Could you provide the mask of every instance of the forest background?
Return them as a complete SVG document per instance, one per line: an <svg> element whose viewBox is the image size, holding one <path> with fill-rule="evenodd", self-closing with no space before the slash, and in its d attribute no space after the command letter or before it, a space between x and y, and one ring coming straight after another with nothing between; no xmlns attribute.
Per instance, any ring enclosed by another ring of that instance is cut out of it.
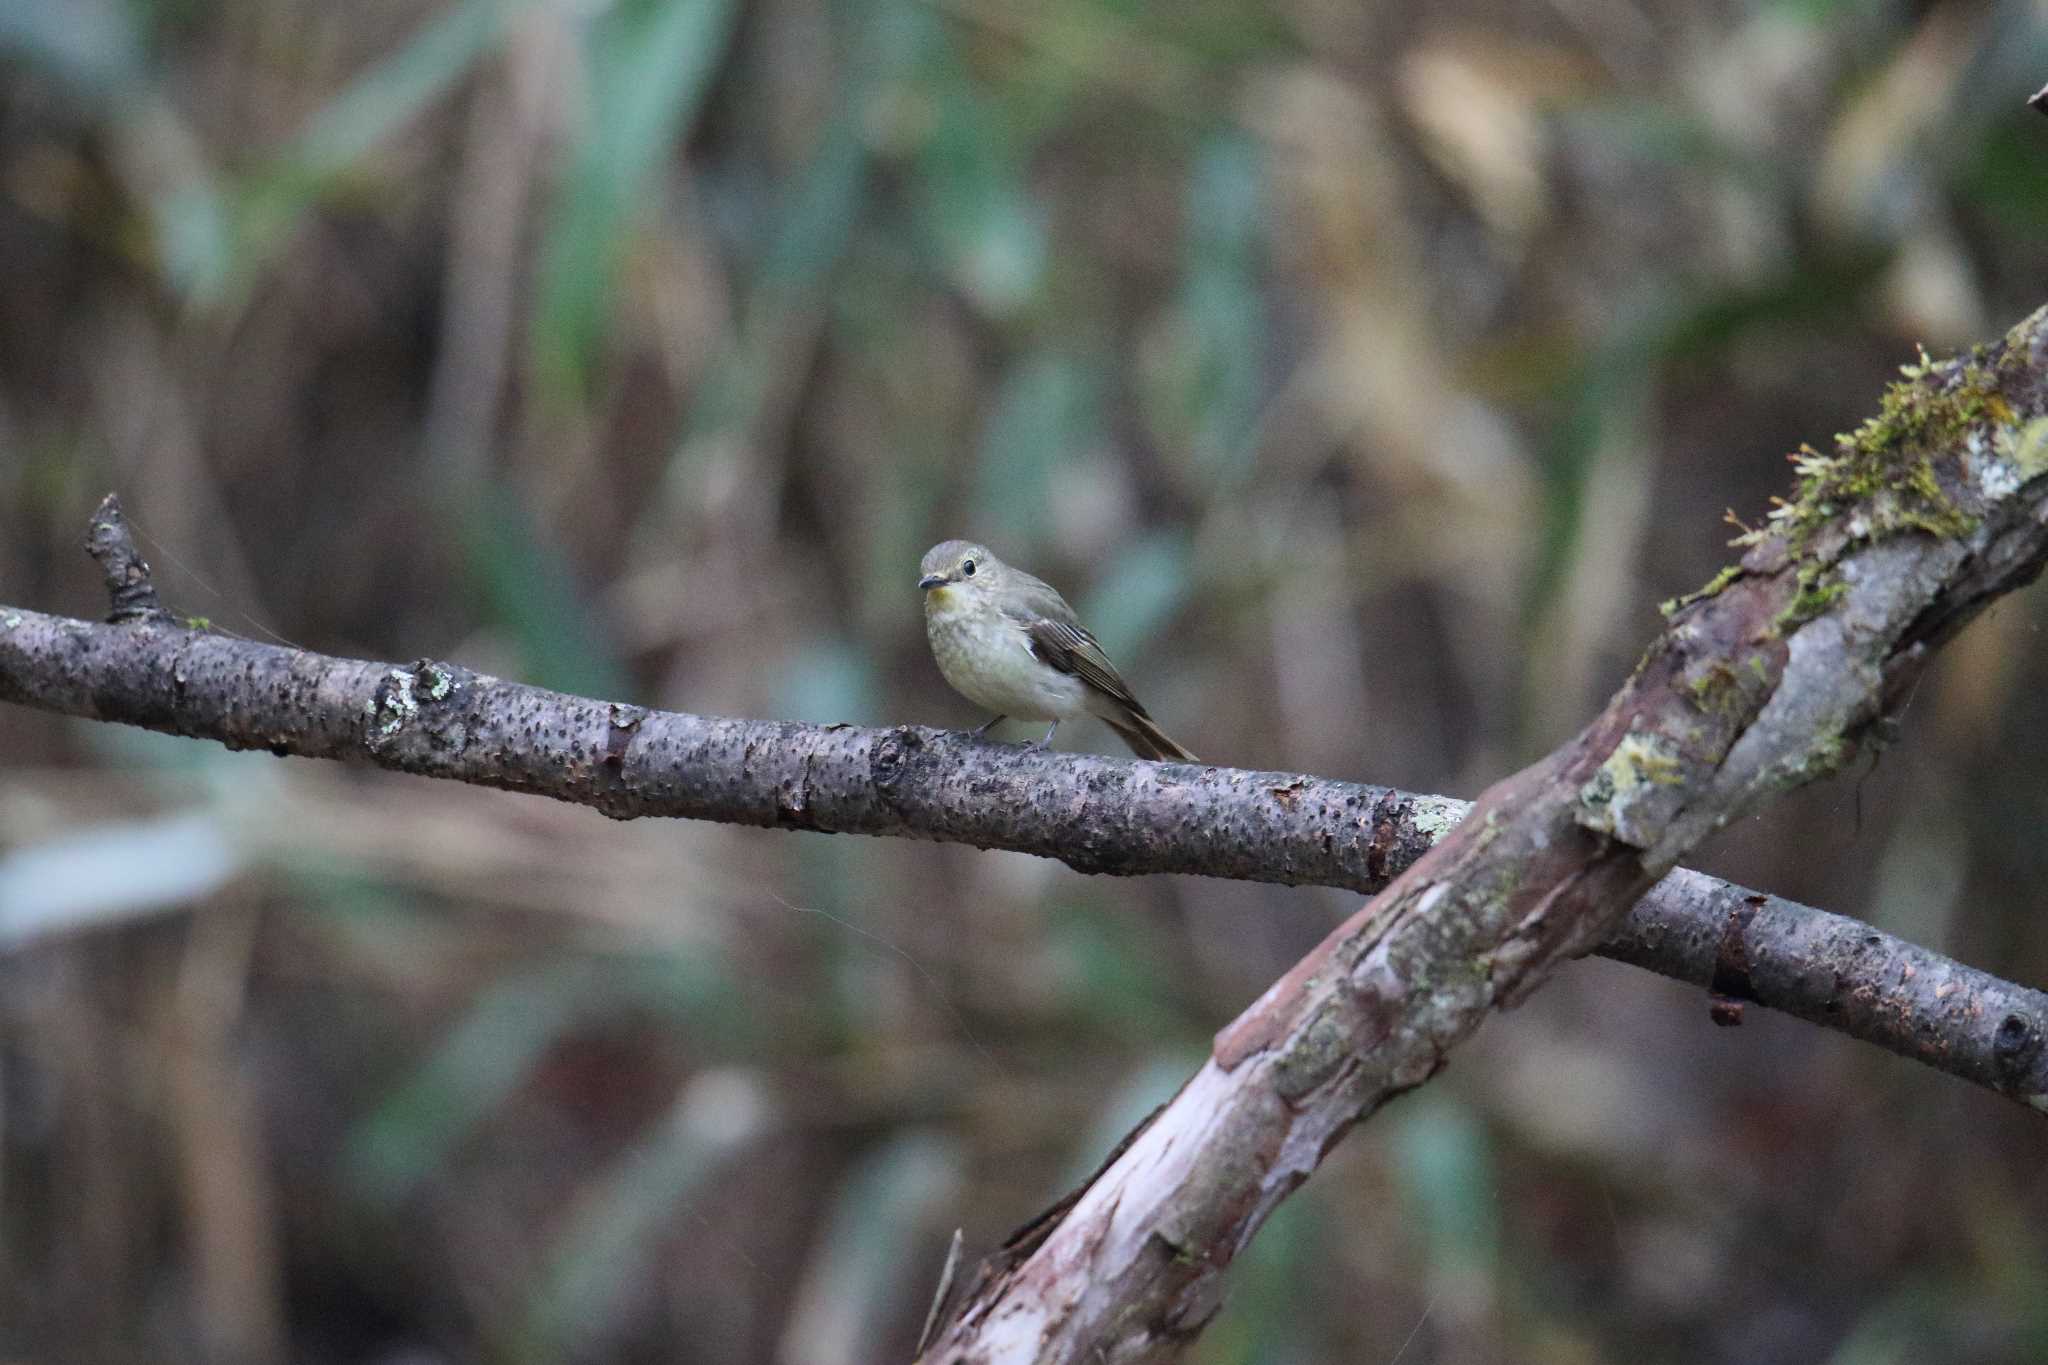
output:
<svg viewBox="0 0 2048 1365"><path fill-rule="evenodd" d="M92 617L103 608L79 535L100 495L119 488L170 606L226 630L361 658L439 657L565 690L699 712L876 724L978 724L929 663L914 577L928 543L969 534L1064 587L1168 730L1208 760L1466 796L1559 743L1620 683L1668 599L1706 581L1792 478L1783 456L1859 423L1900 364L1998 336L2048 283L2048 124L2022 105L2048 72L2048 13L2038 4L1343 3L1099 0L0 1L0 601ZM1357 897L1183 878L1090 880L1047 861L954 847L651 822L6 710L0 740L0 1355L47 1360L861 1362L909 1355L952 1229L984 1251L1079 1178ZM1698 991L1590 960L1458 1052L1447 1074L1362 1127L1244 1254L1197 1361L2025 1361L2048 1355L2048 1187L2038 1119L1993 1095L1763 1010L1717 1030ZM2048 735L2038 723L2048 602L2037 589L1998 605L1941 655L1882 761L1779 803L1710 846L1702 870L1865 920L2014 980L2048 981ZM1107 730L1077 722L1059 744L1113 751Z"/></svg>

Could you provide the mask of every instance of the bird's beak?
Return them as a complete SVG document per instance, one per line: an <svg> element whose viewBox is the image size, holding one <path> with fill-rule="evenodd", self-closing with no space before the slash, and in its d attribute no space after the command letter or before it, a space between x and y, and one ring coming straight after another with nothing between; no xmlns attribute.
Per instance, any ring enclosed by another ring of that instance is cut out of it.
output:
<svg viewBox="0 0 2048 1365"><path fill-rule="evenodd" d="M944 574L927 574L920 578L918 585L921 590L928 590L945 585L949 580Z"/></svg>

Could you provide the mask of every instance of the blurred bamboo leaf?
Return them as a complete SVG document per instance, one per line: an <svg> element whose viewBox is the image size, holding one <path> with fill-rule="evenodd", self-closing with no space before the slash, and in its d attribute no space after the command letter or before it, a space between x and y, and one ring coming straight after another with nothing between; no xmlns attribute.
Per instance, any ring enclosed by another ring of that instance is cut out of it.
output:
<svg viewBox="0 0 2048 1365"><path fill-rule="evenodd" d="M269 864L282 874L290 891L291 912L307 917L309 929L354 963L375 964L367 970L388 973L395 979L420 980L448 970L450 947L464 932L455 922L423 910L418 887L370 873L345 854L303 840L266 850Z"/></svg>
<svg viewBox="0 0 2048 1365"><path fill-rule="evenodd" d="M1080 606L1080 616L1111 649L1113 657L1126 660L1136 657L1180 611L1192 589L1191 544L1186 533L1177 529L1160 528L1128 536L1108 563L1100 567Z"/></svg>
<svg viewBox="0 0 2048 1365"><path fill-rule="evenodd" d="M397 1203L446 1163L454 1148L516 1089L542 1056L583 1012L599 985L595 974L585 965L553 968L498 983L485 992L465 1018L441 1039L426 1061L349 1134L344 1165L350 1184L366 1197L379 1202Z"/></svg>
<svg viewBox="0 0 2048 1365"><path fill-rule="evenodd" d="M903 458L880 465L872 475L881 484L862 530L864 551L856 566L859 575L855 603L859 616L855 632L858 639L887 640L919 621L920 604L916 601L915 569L934 521L950 453L935 434L905 433Z"/></svg>
<svg viewBox="0 0 2048 1365"><path fill-rule="evenodd" d="M322 182L351 166L455 84L500 37L508 20L531 0L463 0L423 26L408 43L363 74L320 111L289 147L284 161L290 174Z"/></svg>
<svg viewBox="0 0 2048 1365"><path fill-rule="evenodd" d="M1867 8L1865 0L1768 0L1768 3L1758 6L1760 12L1774 16L1784 22L1808 23L1818 25Z"/></svg>
<svg viewBox="0 0 2048 1365"><path fill-rule="evenodd" d="M588 23L584 36L585 124L573 145L541 251L533 339L543 375L580 392L604 341L620 259L648 179L697 116L730 42L737 10L734 0L617 0Z"/></svg>
<svg viewBox="0 0 2048 1365"><path fill-rule="evenodd" d="M791 1365L856 1365L887 1357L887 1330L924 1281L906 1271L922 1259L918 1253L932 1242L934 1214L956 1197L961 1180L960 1159L955 1142L914 1131L878 1145L853 1164L834 1192L821 1237L798 1286L780 1358Z"/></svg>
<svg viewBox="0 0 2048 1365"><path fill-rule="evenodd" d="M68 0L58 5L45 0L0 0L0 56L14 54L31 66L61 81L81 97L96 102L131 87L142 75L140 34L130 6L108 0Z"/></svg>
<svg viewBox="0 0 2048 1365"><path fill-rule="evenodd" d="M1246 134L1234 129L1211 134L1199 149L1192 170L1187 204L1189 253L1195 264L1219 263L1246 270L1255 264L1261 247L1265 205L1264 178L1260 146Z"/></svg>
<svg viewBox="0 0 2048 1365"><path fill-rule="evenodd" d="M1066 989L1065 1007L1096 1025L1128 1037L1155 1040L1180 1034L1187 1024L1178 987L1161 962L1159 937L1142 921L1129 916L1105 915L1098 906L1060 906L1047 918L1048 950L1059 964Z"/></svg>
<svg viewBox="0 0 2048 1365"><path fill-rule="evenodd" d="M841 9L855 27L847 78L811 161L784 194L764 230L767 243L755 261L744 290L737 337L716 358L692 395L691 407L665 472L664 497L650 502L633 535L642 544L659 536L689 486L688 475L709 452L733 445L745 446L756 437L776 398L791 386L795 374L806 368L826 313L825 286L834 278L864 209L871 153L863 130L879 95L917 60L932 32L928 18L898 0L873 0Z"/></svg>
<svg viewBox="0 0 2048 1365"><path fill-rule="evenodd" d="M212 814L190 814L156 820L102 825L69 837L15 849L0 855L0 948L11 950L46 936L98 928L152 912L188 905L218 891L244 868L244 859Z"/></svg>
<svg viewBox="0 0 2048 1365"><path fill-rule="evenodd" d="M704 441L751 433L770 395L778 367L788 362L787 345L809 317L822 307L822 291L845 248L862 199L868 152L853 126L836 121L808 165L785 197L747 283L736 342L720 355L695 397L678 454Z"/></svg>
<svg viewBox="0 0 2048 1365"><path fill-rule="evenodd" d="M1501 1206L1493 1155L1483 1126L1467 1105L1453 1098L1440 1098L1434 1094L1401 1111L1393 1136L1397 1180L1406 1203L1421 1225L1434 1275L1442 1281L1491 1289L1497 1276L1501 1250Z"/></svg>
<svg viewBox="0 0 2048 1365"><path fill-rule="evenodd" d="M2043 155L2044 138L2041 129L2000 123L1989 130L1960 176L1960 190L1998 220L2001 226L2036 242L2048 236L2048 158Z"/></svg>
<svg viewBox="0 0 2048 1365"><path fill-rule="evenodd" d="M1143 354L1140 397L1155 438L1170 453L1184 456L1207 478L1233 484L1250 471L1263 388L1268 336L1259 278L1262 248L1263 173L1259 149L1248 137L1233 131L1209 136L1192 167L1186 201L1181 288L1154 326Z"/></svg>
<svg viewBox="0 0 2048 1365"><path fill-rule="evenodd" d="M1829 1358L1826 1365L1907 1365L1911 1362L1958 1357L1951 1354L1960 1334L1979 1319L1963 1306L1979 1299L1976 1285L1942 1285L1917 1276L1898 1285L1863 1314Z"/></svg>
<svg viewBox="0 0 2048 1365"><path fill-rule="evenodd" d="M637 1008L680 1019L714 1042L727 1022L744 1017L731 1010L730 982L723 964L696 948L689 957L656 954L621 962L575 962L552 965L499 981L443 1036L426 1059L349 1133L343 1159L347 1179L366 1198L387 1204L401 1201L448 1162L457 1146L520 1087L546 1052L580 1025Z"/></svg>
<svg viewBox="0 0 2048 1365"><path fill-rule="evenodd" d="M101 124L112 163L147 216L163 272L175 290L188 297L211 297L230 277L235 248L230 205L214 183L196 134L162 93L143 56L147 38L142 13L104 0L75 0L61 7L36 0L0 0L0 56L12 54L57 81Z"/></svg>
<svg viewBox="0 0 2048 1365"><path fill-rule="evenodd" d="M961 1007L915 946L900 941L887 909L873 898L871 889L886 884L892 873L885 852L873 841L808 840L797 853L793 870L797 901L774 897L798 921L792 939L812 967L808 979L813 985L790 997L782 1038L810 1056L828 1052L862 1054L901 1025L902 1008L908 999L916 999L950 1045L979 1046Z"/></svg>
<svg viewBox="0 0 2048 1365"><path fill-rule="evenodd" d="M1798 191L1798 177L1783 162L1727 136L1697 109L1633 96L1624 90L1591 98L1583 104L1566 106L1555 114L1564 135L1588 140L1601 148L1604 156L1637 158L1694 174L1712 171L1776 201L1790 200Z"/></svg>
<svg viewBox="0 0 2048 1365"><path fill-rule="evenodd" d="M1203 1334L1191 1356L1197 1365L1305 1365L1323 1358L1309 1333L1315 1318L1300 1311L1301 1285L1310 1282L1323 1248L1329 1186L1314 1186L1309 1193L1281 1204L1233 1264L1231 1292L1216 1322Z"/></svg>
<svg viewBox="0 0 2048 1365"><path fill-rule="evenodd" d="M364 72L316 115L271 166L247 179L236 194L237 280L243 283L258 274L300 216L375 147L420 114L431 103L461 80L500 39L510 19L534 0L463 0L428 22L402 47Z"/></svg>
<svg viewBox="0 0 2048 1365"><path fill-rule="evenodd" d="M232 204L211 180L188 183L165 197L156 207L157 237L163 272L174 288L185 297L202 301L218 298L235 276L237 247Z"/></svg>
<svg viewBox="0 0 2048 1365"><path fill-rule="evenodd" d="M492 618L507 628L520 649L524 682L594 697L622 698L629 688L612 642L588 607L559 548L544 537L515 491L494 485L481 491L476 501L448 511L456 521L471 582L485 598Z"/></svg>
<svg viewBox="0 0 2048 1365"><path fill-rule="evenodd" d="M1559 389L1563 411L1542 459L1545 499L1542 534L1524 602L1526 621L1541 622L1562 585L1582 520L1581 507L1594 454L1614 413L1630 411L1646 385L1655 383L1667 367L1680 362L1706 367L1755 328L1783 327L1853 310L1892 258L1888 247L1872 247L1827 255L1799 270L1746 287L1713 287L1642 301L1627 311Z"/></svg>
<svg viewBox="0 0 2048 1365"><path fill-rule="evenodd" d="M1133 22L1133 36L1169 33L1172 50L1185 61L1209 64L1249 62L1265 56L1284 61L1300 57L1304 50L1298 25L1290 21L1286 9L1244 3L1244 0L1188 0L1166 9L1130 0L1077 0L1072 9L1092 8ZM1170 18L1170 28L1161 22Z"/></svg>
<svg viewBox="0 0 2048 1365"><path fill-rule="evenodd" d="M932 130L917 159L917 203L919 214L950 276L983 311L998 318L1015 312L1037 291L1045 273L1048 248L1043 210L1030 198L1023 179L1020 154L991 100L978 89L961 64L953 43L932 42L925 72L928 94L934 103Z"/></svg>
<svg viewBox="0 0 2048 1365"><path fill-rule="evenodd" d="M1170 1035L1134 1072L1105 1093L1087 1129L1075 1139L1070 1158L1056 1182L1056 1192L1072 1189L1089 1179L1100 1166L1103 1153L1114 1150L1119 1143L1181 1089L1190 1074L1208 1060L1206 1043L1175 1046Z"/></svg>
<svg viewBox="0 0 2048 1365"><path fill-rule="evenodd" d="M635 1279L652 1271L656 1244L694 1194L771 1121L771 1104L758 1077L749 1072L712 1070L695 1075L674 1104L666 1120L581 1194L531 1299L522 1337L527 1359L557 1361L585 1356L592 1341L604 1339L606 1325Z"/></svg>
<svg viewBox="0 0 2048 1365"><path fill-rule="evenodd" d="M132 728L87 724L79 726L81 742L98 755L103 763L119 768L155 770L182 779L196 777L231 783L250 783L262 787L275 780L277 764L261 753L227 751L203 741Z"/></svg>
<svg viewBox="0 0 2048 1365"><path fill-rule="evenodd" d="M775 700L776 714L796 720L824 723L875 723L880 717L877 710L877 681L871 661L857 648L843 639L814 639L795 648L786 663Z"/></svg>
<svg viewBox="0 0 2048 1365"><path fill-rule="evenodd" d="M1079 451L1091 451L1104 441L1102 365L1074 354L1054 351L1025 355L1000 383L974 466L971 525L995 542L1015 547L1019 555L1044 535L1050 519L1051 487L1061 465Z"/></svg>

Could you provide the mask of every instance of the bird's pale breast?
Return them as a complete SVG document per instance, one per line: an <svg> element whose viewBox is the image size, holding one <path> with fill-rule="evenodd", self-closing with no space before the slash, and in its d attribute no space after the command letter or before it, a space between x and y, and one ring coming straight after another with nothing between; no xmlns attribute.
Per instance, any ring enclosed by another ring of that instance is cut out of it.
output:
<svg viewBox="0 0 2048 1365"><path fill-rule="evenodd" d="M1084 709L1086 686L1076 678L1053 669L1034 656L1022 628L996 611L954 608L932 602L927 609L928 640L943 677L956 691L989 711L1027 720L1056 720L1079 714Z"/></svg>

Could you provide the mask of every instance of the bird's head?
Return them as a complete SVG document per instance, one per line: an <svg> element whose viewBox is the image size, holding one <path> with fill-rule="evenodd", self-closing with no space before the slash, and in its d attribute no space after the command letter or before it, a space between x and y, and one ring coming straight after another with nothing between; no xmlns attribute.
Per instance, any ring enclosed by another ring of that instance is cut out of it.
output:
<svg viewBox="0 0 2048 1365"><path fill-rule="evenodd" d="M963 605L992 591L1001 579L1004 567L983 545L963 540L947 540L929 549L921 560L919 586L925 593L929 607Z"/></svg>

